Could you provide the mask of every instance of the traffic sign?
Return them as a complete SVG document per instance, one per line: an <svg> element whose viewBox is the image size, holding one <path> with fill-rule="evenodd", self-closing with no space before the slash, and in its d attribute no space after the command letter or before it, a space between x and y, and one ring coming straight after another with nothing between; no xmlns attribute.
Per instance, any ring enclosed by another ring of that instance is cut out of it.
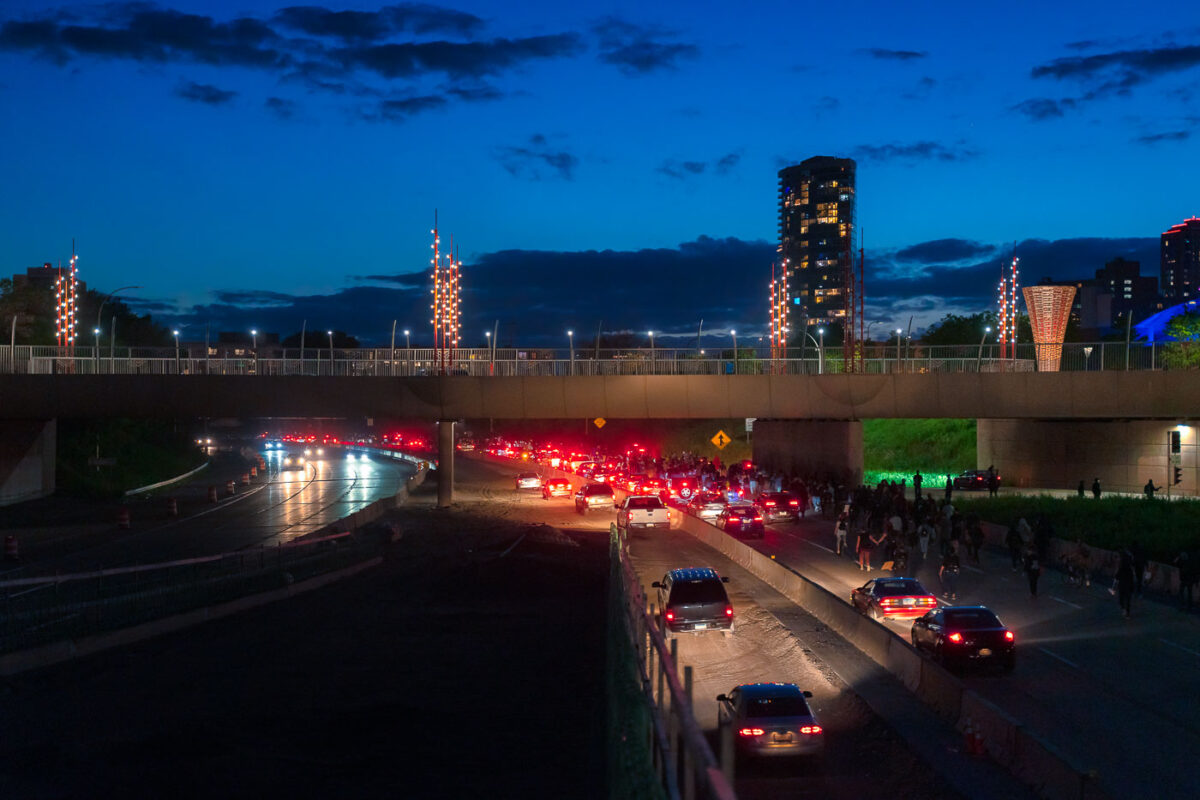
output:
<svg viewBox="0 0 1200 800"><path fill-rule="evenodd" d="M606 424L606 420L603 417L599 417L593 420L593 421L597 428L602 428Z"/></svg>
<svg viewBox="0 0 1200 800"><path fill-rule="evenodd" d="M718 449L722 449L730 443L731 439L723 430L719 430L710 440Z"/></svg>

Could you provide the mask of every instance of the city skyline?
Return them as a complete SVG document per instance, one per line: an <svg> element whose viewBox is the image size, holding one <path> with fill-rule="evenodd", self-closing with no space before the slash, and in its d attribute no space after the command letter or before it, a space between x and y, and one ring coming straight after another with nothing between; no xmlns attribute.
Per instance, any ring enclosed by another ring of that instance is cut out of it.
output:
<svg viewBox="0 0 1200 800"><path fill-rule="evenodd" d="M920 327L944 315L988 308L996 277L1016 242L1025 280L1086 278L1116 256L1141 261L1143 275L1157 275L1158 234L1198 212L1183 177L1200 167L1200 156L1187 146L1200 119L1191 87L1200 63L1200 13L1161 4L1156 8L1021 5L1044 24L1029 26L1021 13L931 19L868 3L846 46L815 40L796 48L788 25L836 23L832 9L800 14L777 3L735 13L717 6L665 6L648 15L631 4L564 11L538 2L512 10L493 4L328 6L345 14L254 1L55 7L15 0L0 15L0 104L9 184L0 239L9 274L67 256L71 236L79 238L81 278L96 288L140 284L136 307L181 326L249 327L291 332L302 324L340 327L368 342L384 340L392 319L426 333L428 231L435 207L463 250L464 341L501 320L501 337L528 341L567 329L694 331L697 324L765 330L775 237L777 170L819 153L858 160L858 222L867 252L866 319ZM1138 175L1165 175L1144 198L1137 193Z"/></svg>

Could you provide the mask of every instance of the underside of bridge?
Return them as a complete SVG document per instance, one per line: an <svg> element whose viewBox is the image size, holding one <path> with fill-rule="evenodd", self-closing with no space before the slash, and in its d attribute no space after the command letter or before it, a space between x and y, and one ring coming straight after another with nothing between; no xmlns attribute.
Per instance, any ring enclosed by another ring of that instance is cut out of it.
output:
<svg viewBox="0 0 1200 800"><path fill-rule="evenodd" d="M804 475L825 476L831 473L847 485L854 486L862 482L863 474L863 440L862 423L858 421L824 420L767 420L759 419L754 422L753 461L767 470Z"/></svg>
<svg viewBox="0 0 1200 800"><path fill-rule="evenodd" d="M0 507L49 495L56 489L56 440L57 428L55 420L0 420Z"/></svg>

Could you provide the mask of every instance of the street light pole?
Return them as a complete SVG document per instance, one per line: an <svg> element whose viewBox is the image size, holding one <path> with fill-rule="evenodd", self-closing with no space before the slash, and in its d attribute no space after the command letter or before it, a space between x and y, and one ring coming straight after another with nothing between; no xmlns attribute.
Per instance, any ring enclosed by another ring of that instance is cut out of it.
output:
<svg viewBox="0 0 1200 800"><path fill-rule="evenodd" d="M492 354L492 341L491 339L492 333L490 330L485 332L485 337L487 345L487 349L489 354L489 375L494 374L494 357Z"/></svg>
<svg viewBox="0 0 1200 800"><path fill-rule="evenodd" d="M818 329L819 339L818 345L819 353L818 374L823 374L824 354L824 347L823 342L825 330L823 327Z"/></svg>
<svg viewBox="0 0 1200 800"><path fill-rule="evenodd" d="M178 329L172 330L175 342L175 351L176 375L180 374L180 361L179 348L180 350L179 337L180 333Z"/></svg>
<svg viewBox="0 0 1200 800"><path fill-rule="evenodd" d="M574 362L573 335L573 330L568 330L567 333L569 341L569 351L570 361L569 374L573 376L575 371Z"/></svg>
<svg viewBox="0 0 1200 800"><path fill-rule="evenodd" d="M335 372L334 367L334 355L333 332L332 330L327 331L329 339L329 348L331 363L331 376L333 376Z"/></svg>
<svg viewBox="0 0 1200 800"><path fill-rule="evenodd" d="M738 374L739 370L738 349L736 332L735 328L730 331L733 341L733 351L734 368L734 373Z"/></svg>
<svg viewBox="0 0 1200 800"><path fill-rule="evenodd" d="M901 338L903 331L899 328L896 329L897 341L896 345L897 363L897 372L899 372L901 368Z"/></svg>
<svg viewBox="0 0 1200 800"><path fill-rule="evenodd" d="M654 344L654 333L651 329L649 332L651 355L651 374L656 373L656 356Z"/></svg>
<svg viewBox="0 0 1200 800"><path fill-rule="evenodd" d="M252 348L254 360L254 371L257 375L259 371L257 345L257 329L251 329L252 339Z"/></svg>
<svg viewBox="0 0 1200 800"><path fill-rule="evenodd" d="M96 327L101 328L101 319L104 306L117 294L128 289L139 289L143 287L134 285L120 287L109 294L102 303L98 310ZM115 346L115 313L112 319L112 335L110 338L110 366L114 366L115 354L113 349ZM14 338L15 336L15 319L14 321Z"/></svg>
<svg viewBox="0 0 1200 800"><path fill-rule="evenodd" d="M390 368L390 372L394 377L395 347L396 330L397 328L398 320L394 320L392 328L391 339Z"/></svg>
<svg viewBox="0 0 1200 800"><path fill-rule="evenodd" d="M98 327L93 328L94 340L94 368L97 374L99 371L99 364L98 360L99 348L99 336L102 330Z"/></svg>
<svg viewBox="0 0 1200 800"><path fill-rule="evenodd" d="M982 350L987 336L991 331L990 326L985 326L984 332L981 340L977 357L977 372L981 372L981 366Z"/></svg>

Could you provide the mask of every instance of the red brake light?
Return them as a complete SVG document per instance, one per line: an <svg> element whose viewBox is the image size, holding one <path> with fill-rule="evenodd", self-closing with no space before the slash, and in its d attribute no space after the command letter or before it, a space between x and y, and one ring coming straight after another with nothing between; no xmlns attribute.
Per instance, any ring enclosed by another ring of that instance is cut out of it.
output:
<svg viewBox="0 0 1200 800"><path fill-rule="evenodd" d="M734 612L732 606L727 605L725 609L725 615L728 617L732 617Z"/></svg>
<svg viewBox="0 0 1200 800"><path fill-rule="evenodd" d="M800 728L800 732L803 734L820 734L823 730L821 726L817 725L807 725Z"/></svg>
<svg viewBox="0 0 1200 800"><path fill-rule="evenodd" d="M1012 631L1005 631L1004 636L1006 640L1010 642L1015 640L1015 637Z"/></svg>
<svg viewBox="0 0 1200 800"><path fill-rule="evenodd" d="M963 640L962 634L956 632L949 635L949 640L956 643L961 643Z"/></svg>
<svg viewBox="0 0 1200 800"><path fill-rule="evenodd" d="M789 500L789 505L794 506L798 506L798 501L796 500L791 500L790 502Z"/></svg>
<svg viewBox="0 0 1200 800"><path fill-rule="evenodd" d="M895 598L884 598L879 601L882 606L887 606L889 607L893 605L897 602Z"/></svg>
<svg viewBox="0 0 1200 800"><path fill-rule="evenodd" d="M744 737L759 736L764 735L764 730L760 728L744 728L739 730L739 734Z"/></svg>
<svg viewBox="0 0 1200 800"><path fill-rule="evenodd" d="M758 522L762 522L763 521L763 517L759 516L755 516L757 517L754 517L754 521Z"/></svg>
<svg viewBox="0 0 1200 800"><path fill-rule="evenodd" d="M674 620L675 616L673 610L667 609L665 613L666 620L669 622Z"/></svg>
<svg viewBox="0 0 1200 800"><path fill-rule="evenodd" d="M764 502L764 505L768 507L772 507L776 505L775 501L769 500L768 500Z"/></svg>

